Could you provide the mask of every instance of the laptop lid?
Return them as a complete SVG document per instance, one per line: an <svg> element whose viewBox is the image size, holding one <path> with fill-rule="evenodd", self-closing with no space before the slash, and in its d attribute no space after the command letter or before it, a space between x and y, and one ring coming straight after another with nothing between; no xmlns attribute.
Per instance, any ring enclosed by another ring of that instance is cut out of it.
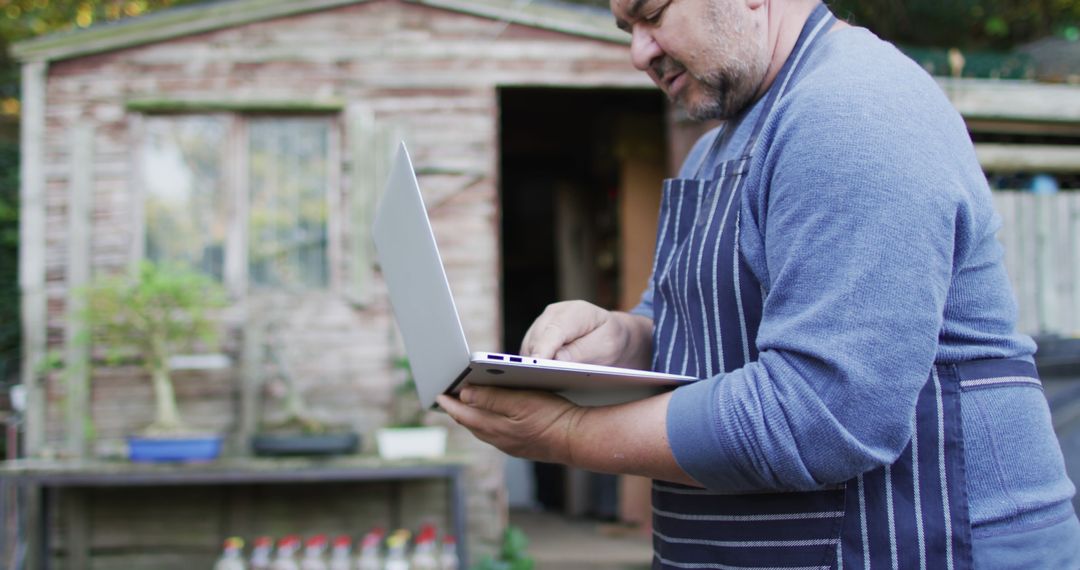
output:
<svg viewBox="0 0 1080 570"><path fill-rule="evenodd" d="M470 363L470 353L408 152L402 142L398 149L376 213L373 230L374 242L382 273L386 281L393 311L403 338L422 407L431 408L435 403L435 398L449 388Z"/></svg>

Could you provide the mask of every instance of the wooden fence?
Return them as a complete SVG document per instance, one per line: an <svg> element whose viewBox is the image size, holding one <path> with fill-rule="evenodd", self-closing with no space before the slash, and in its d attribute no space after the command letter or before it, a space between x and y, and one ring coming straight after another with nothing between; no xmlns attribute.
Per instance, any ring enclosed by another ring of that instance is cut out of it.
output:
<svg viewBox="0 0 1080 570"><path fill-rule="evenodd" d="M994 191L994 204L1004 220L998 238L1004 247L1006 264L1019 306L1019 331L1030 334L1052 334L1068 336L1080 336L1080 191L1065 191L1052 194L1038 194L1016 191Z"/></svg>

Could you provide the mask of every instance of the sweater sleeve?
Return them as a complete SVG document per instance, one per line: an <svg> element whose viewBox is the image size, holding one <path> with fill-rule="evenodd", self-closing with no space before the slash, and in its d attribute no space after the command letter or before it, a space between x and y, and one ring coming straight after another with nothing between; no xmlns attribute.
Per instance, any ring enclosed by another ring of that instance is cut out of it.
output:
<svg viewBox="0 0 1080 570"><path fill-rule="evenodd" d="M961 121L930 81L898 78L896 90L883 97L881 87L862 84L815 89L801 84L780 102L763 135L761 181L743 203L744 230L756 236L767 273L762 279L766 292L757 344L759 359L740 369L675 390L667 416L668 435L675 457L684 470L710 489L722 491L803 490L843 482L863 472L894 462L910 440L916 399L933 366L954 265L963 203L971 190L969 162L975 159Z"/></svg>

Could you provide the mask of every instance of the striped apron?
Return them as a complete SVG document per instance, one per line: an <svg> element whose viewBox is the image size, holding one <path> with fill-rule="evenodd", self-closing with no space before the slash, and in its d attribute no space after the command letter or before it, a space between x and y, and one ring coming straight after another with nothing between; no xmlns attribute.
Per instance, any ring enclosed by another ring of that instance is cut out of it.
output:
<svg viewBox="0 0 1080 570"><path fill-rule="evenodd" d="M817 491L730 495L659 481L653 483L654 537L654 568L773 568L777 569L888 568L971 568L971 536L963 458L959 390L1038 381L1033 364L1014 360L991 360L934 366L918 398L913 424L914 436L896 463L861 475L841 485ZM712 179L671 179L664 183L654 271L654 322L653 369L705 378L737 369L758 358L755 343L762 312L764 290L739 252L740 201L755 142L776 101L782 96L807 54L835 21L825 6L820 4L804 27L794 50L777 78L740 158L717 165ZM709 154L718 150L727 133L721 132Z"/></svg>

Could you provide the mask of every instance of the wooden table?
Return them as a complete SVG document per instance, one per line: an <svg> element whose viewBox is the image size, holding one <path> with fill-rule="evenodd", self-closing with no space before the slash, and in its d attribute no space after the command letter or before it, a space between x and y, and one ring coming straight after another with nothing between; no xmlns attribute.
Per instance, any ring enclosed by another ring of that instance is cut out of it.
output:
<svg viewBox="0 0 1080 570"><path fill-rule="evenodd" d="M463 478L465 461L452 458L441 458L437 460L401 460L389 461L369 456L356 456L345 458L323 459L297 458L230 458L202 464L146 464L123 461L64 461L24 460L0 462L0 482L10 482L27 491L39 493L41 504L37 542L37 567L48 569L50 564L50 505L61 488L67 494L83 489L98 487L226 485L259 484L313 484L331 482L383 482L400 483L411 480L442 479L447 481L449 514L462 568L468 568L467 549L467 532ZM72 538L67 559L69 568L88 568L87 543L76 536Z"/></svg>

